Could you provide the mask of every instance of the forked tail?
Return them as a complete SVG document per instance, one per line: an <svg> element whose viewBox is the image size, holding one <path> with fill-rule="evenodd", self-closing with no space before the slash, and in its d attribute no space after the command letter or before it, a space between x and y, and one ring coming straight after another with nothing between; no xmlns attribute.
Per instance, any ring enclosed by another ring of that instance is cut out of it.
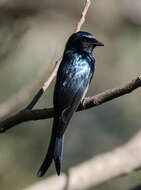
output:
<svg viewBox="0 0 141 190"><path fill-rule="evenodd" d="M49 146L48 151L45 158L43 163L40 168L37 174L38 178L39 177L43 176L50 166L53 160L54 160L56 169L58 175L60 175L61 168L61 164L63 148L63 142L64 137L59 137L59 138L56 136L57 126L56 127L57 123L55 120L56 120L55 118L52 131L52 134Z"/></svg>

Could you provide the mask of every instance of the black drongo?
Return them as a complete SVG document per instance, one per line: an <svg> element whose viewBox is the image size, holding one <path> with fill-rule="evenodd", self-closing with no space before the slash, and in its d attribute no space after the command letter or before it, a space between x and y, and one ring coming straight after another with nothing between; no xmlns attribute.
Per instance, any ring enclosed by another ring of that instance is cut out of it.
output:
<svg viewBox="0 0 141 190"><path fill-rule="evenodd" d="M58 175L60 175L61 167L62 154L63 148L64 134L70 120L74 112L75 112L85 96L92 78L95 70L95 58L93 53L93 49L97 46L104 46L104 44L96 40L96 39L91 33L85 32L80 31L71 35L66 45L63 56L57 75L56 83L54 91L54 100L53 100L55 112L50 143L45 159L37 175L39 176L43 176L54 159L56 170Z"/></svg>

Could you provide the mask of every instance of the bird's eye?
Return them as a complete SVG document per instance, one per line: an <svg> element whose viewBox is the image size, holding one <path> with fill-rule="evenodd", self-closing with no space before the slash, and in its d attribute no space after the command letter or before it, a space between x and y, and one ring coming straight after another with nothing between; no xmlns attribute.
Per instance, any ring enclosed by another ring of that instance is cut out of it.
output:
<svg viewBox="0 0 141 190"><path fill-rule="evenodd" d="M85 38L84 37L83 42L87 42L89 41Z"/></svg>

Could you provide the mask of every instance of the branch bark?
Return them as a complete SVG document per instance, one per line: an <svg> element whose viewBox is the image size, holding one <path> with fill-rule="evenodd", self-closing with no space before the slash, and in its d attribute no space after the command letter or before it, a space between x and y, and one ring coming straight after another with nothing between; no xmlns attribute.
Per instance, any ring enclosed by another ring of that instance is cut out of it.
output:
<svg viewBox="0 0 141 190"><path fill-rule="evenodd" d="M69 169L68 174L61 174L59 177L55 175L36 183L28 188L24 189L25 190L35 190L40 189L44 190L48 189L55 190L85 190L89 188L105 182L114 178L123 176L127 175L131 172L140 169L141 165L141 132L140 130L130 141L123 145L109 152L101 154L101 155L93 157L93 158L73 168Z"/></svg>
<svg viewBox="0 0 141 190"><path fill-rule="evenodd" d="M84 99L83 104L80 104L77 111L81 111L87 109L97 106L98 106L108 101L110 101L114 99L124 95L130 93L134 90L140 87L141 87L141 76L139 76L125 85L121 87L107 90L106 91L96 95L96 96L91 97L87 98ZM27 121L45 119L52 118L54 115L54 109L52 108L47 108L49 109L31 110L25 109L10 117L0 122L0 132L4 132L9 129L23 122Z"/></svg>

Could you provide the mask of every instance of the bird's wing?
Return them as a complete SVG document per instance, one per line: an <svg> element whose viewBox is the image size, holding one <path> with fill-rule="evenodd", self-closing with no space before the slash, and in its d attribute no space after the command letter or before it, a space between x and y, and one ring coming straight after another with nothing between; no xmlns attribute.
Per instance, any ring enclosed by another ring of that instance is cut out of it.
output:
<svg viewBox="0 0 141 190"><path fill-rule="evenodd" d="M66 126L67 128L69 122L72 117L73 113L75 112L79 105L82 98L83 98L84 90L85 89L87 88L87 83L86 83L83 81L80 86L80 87L77 91L75 95L73 97L72 101L69 105L68 104L66 108L64 108L59 116L59 119L56 127L57 129L57 135L58 137L62 137L66 129Z"/></svg>
<svg viewBox="0 0 141 190"><path fill-rule="evenodd" d="M82 93L81 96L84 93L88 86L92 77L93 72L91 72L91 69L88 62L90 60L83 59L82 57L74 56L70 58L69 57L65 57L60 66L59 69L56 82L54 94L54 104L55 110L62 112L64 109L70 106L71 106L74 101L75 97L77 97L80 92ZM79 102L80 104L80 99Z"/></svg>
<svg viewBox="0 0 141 190"><path fill-rule="evenodd" d="M92 75L91 69L89 65L88 60L75 57L74 59L68 60L72 62L68 64L64 64L61 69L61 66L60 68L57 79L54 94L54 103L55 111L59 118L56 128L57 128L57 136L61 136L63 135L68 124L73 114L76 110L80 103L80 102L86 93L86 91L88 88Z"/></svg>

